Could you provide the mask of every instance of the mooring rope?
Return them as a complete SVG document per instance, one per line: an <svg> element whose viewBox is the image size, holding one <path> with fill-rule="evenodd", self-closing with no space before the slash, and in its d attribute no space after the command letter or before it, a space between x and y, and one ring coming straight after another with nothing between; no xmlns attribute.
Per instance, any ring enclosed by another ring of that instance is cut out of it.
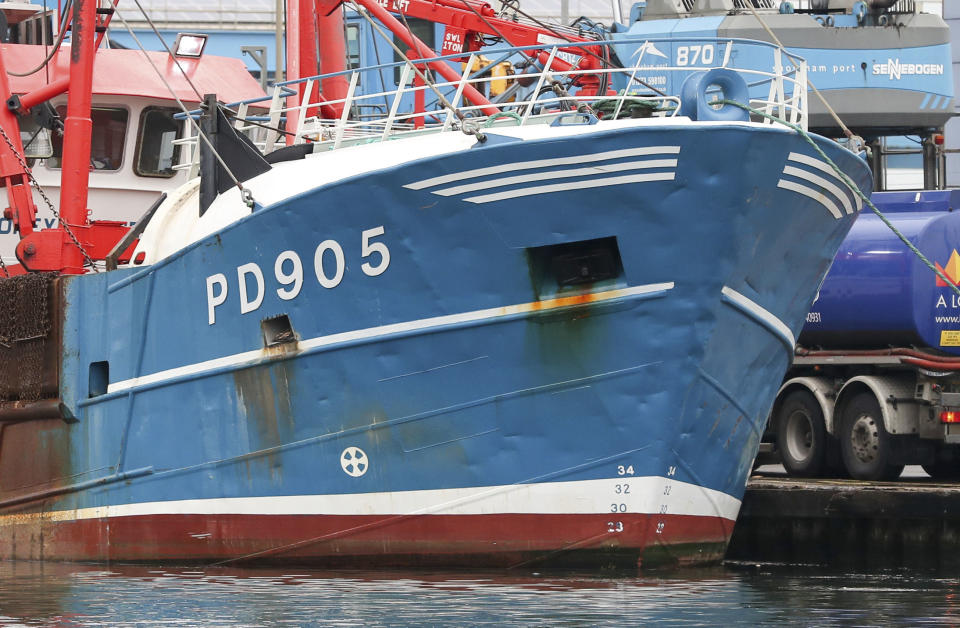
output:
<svg viewBox="0 0 960 628"><path fill-rule="evenodd" d="M737 101L726 99L716 101L712 104L732 105L745 110L753 114L783 125L793 130L803 137L838 175L845 184L857 195L906 246L925 265L946 283L956 294L960 296L960 289L955 282L946 276L944 272L939 269L898 229L891 222L872 202L848 176L833 162L813 139L809 133L799 126Z"/></svg>
<svg viewBox="0 0 960 628"><path fill-rule="evenodd" d="M808 77L807 83L814 93L816 95L847 138L851 140L863 140L859 136L855 136L839 116L827 100ZM778 48L790 57L795 57L784 46L778 37L756 10L752 2L746 2L748 8Z"/></svg>

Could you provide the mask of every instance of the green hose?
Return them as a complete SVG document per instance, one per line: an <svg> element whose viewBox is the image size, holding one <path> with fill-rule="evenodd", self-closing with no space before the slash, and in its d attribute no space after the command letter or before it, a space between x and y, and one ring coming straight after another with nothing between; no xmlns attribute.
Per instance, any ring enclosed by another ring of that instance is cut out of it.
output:
<svg viewBox="0 0 960 628"><path fill-rule="evenodd" d="M484 124L482 128L489 128L493 123L499 119L504 118L510 118L516 121L518 125L522 123L522 117L514 112L498 112L487 119Z"/></svg>

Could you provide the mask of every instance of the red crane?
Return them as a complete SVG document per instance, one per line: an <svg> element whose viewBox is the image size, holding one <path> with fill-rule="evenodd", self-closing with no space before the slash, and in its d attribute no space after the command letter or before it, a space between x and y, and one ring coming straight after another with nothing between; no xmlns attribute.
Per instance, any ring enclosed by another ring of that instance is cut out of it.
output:
<svg viewBox="0 0 960 628"><path fill-rule="evenodd" d="M0 184L7 186L10 207L4 209L4 216L11 219L21 238L16 250L20 266L8 267L9 274L19 274L26 271L58 271L65 274L83 274L85 264L95 259L103 260L129 229L124 223L113 221L89 221L87 199L90 164L91 129L91 96L94 59L113 9L99 9L96 0L74 0L71 33L70 79L58 81L20 97L12 96L3 60L0 56L0 92L8 106L0 108L0 123L5 141L0 142ZM57 228L34 231L36 208L29 185L30 173L24 158L16 113L26 113L30 108L68 90L69 94L64 131L64 145L59 222Z"/></svg>
<svg viewBox="0 0 960 628"><path fill-rule="evenodd" d="M22 237L15 252L21 265L8 268L9 275L30 271L55 271L67 274L80 274L95 260L103 260L129 230L123 222L89 220L87 203L91 134L91 89L94 59L113 9L98 9L97 0L74 0L71 31L71 67L69 80L58 81L20 97L12 96L2 58L0 58L0 92L9 106L0 108L0 123L5 141L0 141L0 186L7 186L9 205L3 215L11 220ZM596 40L577 35L560 34L546 27L522 23L498 17L489 4L475 0L353 0L410 47L409 58L424 59L437 55L391 13L397 13L446 25L443 53L468 53L481 49L485 35L500 38L512 46L560 46L562 50L579 56L575 69L587 71L576 80L582 95L595 95L601 83L598 76L589 72L603 67L595 46L584 45ZM32 176L24 158L16 114L69 90L63 157L60 220L56 228L33 231L36 212L29 183ZM287 77L291 80L346 70L346 55L341 0L288 0ZM348 87L345 75L324 79L320 86L326 101L344 100ZM497 108L472 86L467 86L463 96L487 114L497 113ZM531 54L542 64L560 72L574 69L571 64L541 50ZM461 81L460 75L447 62L420 62L451 82ZM343 104L321 105L325 116L340 117ZM287 118L288 130L297 124L295 108Z"/></svg>
<svg viewBox="0 0 960 628"><path fill-rule="evenodd" d="M581 45L595 40L579 35L563 34L546 27L500 18L488 3L475 0L353 0L379 21L410 49L409 58L430 58L438 55L413 34L393 13L446 25L442 54L468 53L481 50L485 36L499 37L512 47L545 46L567 43L572 45L560 49L580 57L575 67L557 56L552 60L550 69L566 72L572 69L587 71L576 80L582 96L597 95L601 82L598 75L588 72L602 68L598 47ZM290 0L288 7L287 54L287 79L293 80L321 74L341 72L346 69L346 54L343 35L343 0ZM322 101L343 100L348 92L346 75L325 79L321 87ZM489 115L497 112L497 108L480 92L468 85L464 91L464 97ZM427 62L427 66L450 82L460 81L460 76L447 62ZM338 118L342 112L342 102L321 107L324 117ZM304 88L301 83L299 95L288 100L288 107L294 107L302 101ZM550 54L540 50L535 56L541 64L547 63ZM297 120L295 114L287 117L288 131L295 128Z"/></svg>

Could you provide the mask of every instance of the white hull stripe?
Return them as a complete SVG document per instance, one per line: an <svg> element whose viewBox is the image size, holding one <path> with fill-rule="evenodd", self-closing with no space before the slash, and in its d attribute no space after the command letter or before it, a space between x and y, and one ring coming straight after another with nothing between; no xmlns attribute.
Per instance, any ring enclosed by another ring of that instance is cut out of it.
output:
<svg viewBox="0 0 960 628"><path fill-rule="evenodd" d="M757 303L728 286L723 286L721 293L726 300L754 318L779 337L789 348L791 356L796 344L794 335L790 328L780 319Z"/></svg>
<svg viewBox="0 0 960 628"><path fill-rule="evenodd" d="M681 146L653 146L647 147L626 149L569 157L518 162L504 164L454 173L431 178L404 185L405 188L416 190L457 181L479 177L523 170L565 165L577 165L592 162L639 156L680 154Z"/></svg>
<svg viewBox="0 0 960 628"><path fill-rule="evenodd" d="M625 513L656 514L667 504L667 514L718 517L735 521L741 502L726 493L671 479L656 476L640 477L625 477L607 479L446 489L330 495L306 495L184 500L136 503L40 513L0 515L0 525L23 523L33 520L68 521L137 516L178 515L318 515L341 516L550 514L603 514L616 518L610 511L613 500L624 505ZM630 494L618 495L615 488L628 483ZM669 497L664 497L665 486L670 486Z"/></svg>
<svg viewBox="0 0 960 628"><path fill-rule="evenodd" d="M788 160L814 168L834 179L841 188L845 190L850 190L858 211L862 208L863 202L856 190L851 189L847 182L843 180L830 165L814 157L801 153L791 152L788 156Z"/></svg>
<svg viewBox="0 0 960 628"><path fill-rule="evenodd" d="M350 331L302 340L298 344L299 353L366 340L373 340L395 335L437 329L447 326L498 320L514 316L636 296L655 296L673 289L674 282L666 282L558 298L410 321ZM108 386L108 393L120 392L189 375L196 375L226 367L237 367L262 361L265 355L263 351L258 349L157 372L152 374L113 383Z"/></svg>
<svg viewBox="0 0 960 628"><path fill-rule="evenodd" d="M436 190L432 193L442 196L449 196L481 190L531 182L563 178L600 175L608 173L642 169L663 168L677 168L678 159L652 159L611 164L603 164L594 166L561 170L555 170L501 178Z"/></svg>
<svg viewBox="0 0 960 628"><path fill-rule="evenodd" d="M485 203L514 198L557 192L646 182L675 180L675 172L665 172L592 179L560 184L552 184L515 189L507 191L472 197L468 197L462 200L474 203Z"/></svg>
<svg viewBox="0 0 960 628"><path fill-rule="evenodd" d="M795 177L818 185L833 194L842 204L846 214L852 214L854 210L847 195L836 185L824 178L801 169L790 166L784 168L783 174Z"/></svg>
<svg viewBox="0 0 960 628"><path fill-rule="evenodd" d="M778 188L786 189L803 195L819 203L837 219L841 218L844 215L837 205L822 192L813 189L795 182L786 180L781 180L777 184Z"/></svg>

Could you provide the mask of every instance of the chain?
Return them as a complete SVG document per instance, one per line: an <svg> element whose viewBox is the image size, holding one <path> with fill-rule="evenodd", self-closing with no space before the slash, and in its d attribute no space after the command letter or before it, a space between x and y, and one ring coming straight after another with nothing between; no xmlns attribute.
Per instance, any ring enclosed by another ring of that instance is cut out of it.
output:
<svg viewBox="0 0 960 628"><path fill-rule="evenodd" d="M20 152L16 150L13 144L2 125L0 125L0 133L10 150L16 157L21 167L48 207L58 221L63 227L68 236L81 253L88 265L92 268L95 273L99 272L93 260L84 249L68 224L63 219L34 177L31 171ZM4 270L6 271L5 265L3 265Z"/></svg>
<svg viewBox="0 0 960 628"><path fill-rule="evenodd" d="M240 186L241 192L241 197L245 205L252 211L254 210L256 203L251 191L247 188Z"/></svg>

